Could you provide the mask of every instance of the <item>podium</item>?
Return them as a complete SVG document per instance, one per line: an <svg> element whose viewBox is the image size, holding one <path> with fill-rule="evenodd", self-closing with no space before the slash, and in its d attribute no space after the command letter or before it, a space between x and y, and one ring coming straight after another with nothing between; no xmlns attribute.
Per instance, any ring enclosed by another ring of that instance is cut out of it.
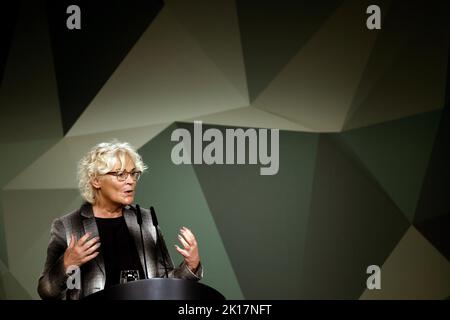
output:
<svg viewBox="0 0 450 320"><path fill-rule="evenodd" d="M113 286L85 297L84 300L218 300L216 301L225 300L224 296L216 290L206 285L190 280L171 278L151 278L153 279L139 280Z"/></svg>

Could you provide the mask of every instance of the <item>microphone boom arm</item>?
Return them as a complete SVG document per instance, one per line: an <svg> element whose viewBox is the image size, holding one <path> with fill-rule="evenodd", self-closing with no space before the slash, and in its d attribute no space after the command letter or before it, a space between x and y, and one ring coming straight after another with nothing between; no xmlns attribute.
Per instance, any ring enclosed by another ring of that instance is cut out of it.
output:
<svg viewBox="0 0 450 320"><path fill-rule="evenodd" d="M156 242L160 252L163 262L163 264L165 272L165 277L168 278L168 270L166 260L166 256L163 249L161 240L162 236L160 234L158 226L158 222L154 208L151 205L150 210L152 221L156 231Z"/></svg>

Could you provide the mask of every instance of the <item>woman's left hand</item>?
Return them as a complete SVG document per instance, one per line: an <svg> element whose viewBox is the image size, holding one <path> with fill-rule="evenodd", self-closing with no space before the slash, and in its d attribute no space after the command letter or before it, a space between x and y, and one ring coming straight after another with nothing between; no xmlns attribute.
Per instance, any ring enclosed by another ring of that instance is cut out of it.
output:
<svg viewBox="0 0 450 320"><path fill-rule="evenodd" d="M182 249L177 245L175 245L176 250L183 256L185 262L191 271L195 273L198 267L200 260L197 243L194 234L188 228L184 227L180 229L180 234L177 236L182 245L184 249Z"/></svg>

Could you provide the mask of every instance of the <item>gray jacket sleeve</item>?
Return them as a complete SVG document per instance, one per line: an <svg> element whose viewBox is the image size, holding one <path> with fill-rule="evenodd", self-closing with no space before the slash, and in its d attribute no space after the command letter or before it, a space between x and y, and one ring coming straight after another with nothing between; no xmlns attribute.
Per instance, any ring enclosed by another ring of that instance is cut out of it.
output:
<svg viewBox="0 0 450 320"><path fill-rule="evenodd" d="M60 219L55 219L52 224L50 241L48 247L46 260L42 274L39 279L37 289L39 296L43 299L65 299L67 288L66 282L68 277L65 272L63 260L65 251L67 247L65 229Z"/></svg>

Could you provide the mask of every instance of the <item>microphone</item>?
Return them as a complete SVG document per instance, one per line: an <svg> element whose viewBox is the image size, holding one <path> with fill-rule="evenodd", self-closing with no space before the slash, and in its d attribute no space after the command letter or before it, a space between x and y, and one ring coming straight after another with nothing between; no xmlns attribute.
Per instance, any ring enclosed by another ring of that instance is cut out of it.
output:
<svg viewBox="0 0 450 320"><path fill-rule="evenodd" d="M140 207L137 203L136 205L136 209L135 214L136 212L137 223L139 224L140 232L142 247L143 255L144 259L145 271L145 279L148 279L148 275L146 258L145 251L144 243L142 229L142 214L140 208Z"/></svg>
<svg viewBox="0 0 450 320"><path fill-rule="evenodd" d="M155 211L153 206L151 206L150 209L151 216L153 223L153 224L155 227L156 229L158 226L158 222Z"/></svg>
<svg viewBox="0 0 450 320"><path fill-rule="evenodd" d="M151 205L150 210L151 216L153 224L156 230L156 237L157 245L159 248L163 262L165 273L165 277L168 278L168 271L166 261L166 257L163 250L161 240L161 238L158 226L158 222L154 208Z"/></svg>

